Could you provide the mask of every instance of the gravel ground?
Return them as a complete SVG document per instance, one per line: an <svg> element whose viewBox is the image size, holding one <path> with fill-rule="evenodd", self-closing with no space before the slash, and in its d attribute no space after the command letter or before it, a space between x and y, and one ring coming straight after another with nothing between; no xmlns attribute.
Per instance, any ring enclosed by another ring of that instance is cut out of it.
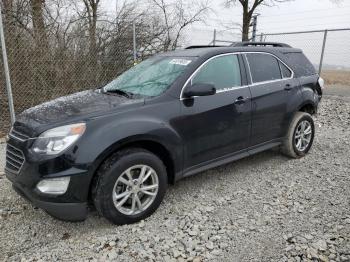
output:
<svg viewBox="0 0 350 262"><path fill-rule="evenodd" d="M15 194L6 178L0 175L0 260L18 261L23 260L37 261L66 260L92 260L145 261L149 260L166 261L350 261L350 102L333 96L324 99L316 120L317 134L312 151L303 159L291 160L281 155L275 150L265 152L203 173L183 180L170 187L163 203L157 212L146 220L133 225L113 226L92 211L87 220L81 223L67 223L53 219L42 211L34 208Z"/></svg>
<svg viewBox="0 0 350 262"><path fill-rule="evenodd" d="M333 98L350 102L350 90L349 86L337 85L333 85L331 86L326 86L328 87L324 90L324 94L329 98Z"/></svg>

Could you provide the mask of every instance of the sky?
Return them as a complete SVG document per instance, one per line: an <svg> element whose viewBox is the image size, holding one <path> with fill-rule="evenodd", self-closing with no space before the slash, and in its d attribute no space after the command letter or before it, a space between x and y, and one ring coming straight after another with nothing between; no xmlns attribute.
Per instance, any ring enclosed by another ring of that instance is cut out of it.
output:
<svg viewBox="0 0 350 262"><path fill-rule="evenodd" d="M350 1L346 0L334 2L329 0L296 0L288 2L278 3L271 7L261 7L255 12L260 14L258 18L257 32L259 41L261 34L315 30L333 29L340 28L350 28ZM217 40L240 41L240 29L237 23L241 23L242 17L242 12L240 4L227 8L223 4L224 0L213 0L209 2L212 10L208 15L205 23L196 24L188 28L184 35L182 46L204 44L208 44L212 41L214 29L217 29ZM329 32L326 45L324 64L328 64L350 67L350 30L339 32ZM322 47L322 43L324 34L323 33L315 33L292 35L264 36L266 41L274 41L285 42L295 47L303 49L306 54L314 64L318 64ZM115 10L115 0L105 2L106 8Z"/></svg>

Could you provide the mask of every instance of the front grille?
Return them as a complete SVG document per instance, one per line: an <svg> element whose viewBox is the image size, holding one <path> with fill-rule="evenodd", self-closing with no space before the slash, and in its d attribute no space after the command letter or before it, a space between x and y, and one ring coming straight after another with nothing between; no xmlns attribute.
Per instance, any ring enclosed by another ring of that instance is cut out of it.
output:
<svg viewBox="0 0 350 262"><path fill-rule="evenodd" d="M16 174L18 174L20 171L25 161L25 158L21 150L20 150L13 146L9 144L7 144L6 151L6 162L5 169L10 172Z"/></svg>
<svg viewBox="0 0 350 262"><path fill-rule="evenodd" d="M30 137L26 135L19 131L14 128L12 128L9 134L9 136L13 138L23 142L24 141L28 140L29 138Z"/></svg>

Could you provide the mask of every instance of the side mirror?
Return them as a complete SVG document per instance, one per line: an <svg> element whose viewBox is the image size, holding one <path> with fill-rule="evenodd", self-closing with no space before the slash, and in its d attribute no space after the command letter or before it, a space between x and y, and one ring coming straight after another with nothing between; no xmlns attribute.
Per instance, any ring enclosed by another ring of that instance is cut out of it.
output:
<svg viewBox="0 0 350 262"><path fill-rule="evenodd" d="M196 96L208 96L213 95L216 93L216 89L214 85L210 84L200 83L196 83L186 88L184 93L184 97L188 98Z"/></svg>

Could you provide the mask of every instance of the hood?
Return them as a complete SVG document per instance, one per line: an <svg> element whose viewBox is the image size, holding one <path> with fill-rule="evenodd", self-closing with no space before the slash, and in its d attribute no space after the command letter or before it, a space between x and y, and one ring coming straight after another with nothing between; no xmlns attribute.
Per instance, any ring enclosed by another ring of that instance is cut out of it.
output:
<svg viewBox="0 0 350 262"><path fill-rule="evenodd" d="M34 129L39 126L57 123L83 120L90 116L96 116L101 114L101 113L110 111L116 108L121 108L126 107L131 104L138 104L142 105L144 100L142 99L132 99L121 96L101 93L99 90L89 90L77 93L56 99L31 108L24 111L17 117L15 126L25 126L29 128Z"/></svg>

